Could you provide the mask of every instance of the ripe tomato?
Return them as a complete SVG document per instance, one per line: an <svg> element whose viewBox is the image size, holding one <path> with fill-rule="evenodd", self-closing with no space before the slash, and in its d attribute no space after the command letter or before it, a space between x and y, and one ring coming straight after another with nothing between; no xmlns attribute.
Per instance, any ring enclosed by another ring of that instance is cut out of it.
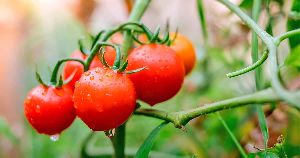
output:
<svg viewBox="0 0 300 158"><path fill-rule="evenodd" d="M193 68L195 64L196 60L196 55L194 47L192 43L188 38L183 35L178 33L176 38L174 42L172 43L170 47L177 53L180 58L182 58L183 62L184 62L185 70L186 74L188 74ZM175 33L171 33L170 35L171 39L175 36Z"/></svg>
<svg viewBox="0 0 300 158"><path fill-rule="evenodd" d="M173 97L180 89L184 79L184 67L182 61L170 47L164 45L152 44L147 44L149 45L144 45L137 48L132 51L128 58L129 65L127 69L130 70L139 69L137 68L145 67L146 69L136 73L129 75L130 78L134 84L137 94L138 98L146 102L152 106L156 104L167 100Z"/></svg>
<svg viewBox="0 0 300 158"><path fill-rule="evenodd" d="M118 73L110 69L99 67L88 71L84 73L75 86L74 95L74 104L76 111L78 117L90 128L95 131L102 131L112 129L117 127L124 123L129 117L133 112L135 108L136 99L136 95L133 84L128 77L124 74Z"/></svg>
<svg viewBox="0 0 300 158"><path fill-rule="evenodd" d="M64 68L63 75L65 80L74 74L72 80L67 84L74 89L75 83L81 76L84 71L83 65L80 63L76 61L68 61L65 66ZM116 54L115 50L111 47L106 47L105 59L109 65L113 65ZM91 69L97 67L104 67L99 58L97 57L99 56L95 56L95 57L91 63L90 68ZM85 60L87 56L83 54L79 51L76 51L72 53L71 58L75 58L83 60Z"/></svg>
<svg viewBox="0 0 300 158"><path fill-rule="evenodd" d="M72 91L69 87L56 88L52 86L47 87L40 85L30 91L24 103L25 109L25 115L31 126L39 132L44 134L51 135L58 134L71 125L76 116L75 109L73 105L72 96Z"/></svg>

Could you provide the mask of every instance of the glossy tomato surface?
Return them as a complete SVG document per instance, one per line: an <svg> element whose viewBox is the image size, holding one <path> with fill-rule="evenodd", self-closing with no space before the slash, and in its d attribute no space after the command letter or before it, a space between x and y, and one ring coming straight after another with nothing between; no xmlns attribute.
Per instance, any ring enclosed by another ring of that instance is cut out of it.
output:
<svg viewBox="0 0 300 158"><path fill-rule="evenodd" d="M64 69L63 73L64 79L67 79L73 75L74 75L72 79L68 84L68 85L74 89L75 83L77 81L78 81L84 71L83 65L80 63L76 61L68 61L65 66ZM115 50L111 47L106 47L105 59L109 65L113 65L116 54ZM104 65L102 64L98 55L97 54L91 63L90 68L91 69L97 67L104 67ZM88 57L79 51L76 51L72 53L71 58L74 58L84 60Z"/></svg>
<svg viewBox="0 0 300 158"><path fill-rule="evenodd" d="M72 96L72 91L69 87L56 88L51 86L47 87L40 85L30 91L24 103L25 109L25 115L31 126L39 132L44 134L51 135L58 134L71 125L76 116L75 109L73 105Z"/></svg>
<svg viewBox="0 0 300 158"><path fill-rule="evenodd" d="M178 33L175 40L171 45L170 47L174 50L183 61L184 62L185 70L186 74L190 73L191 71L195 65L196 59L196 54L195 49L192 43L188 38L183 35ZM176 35L173 33L170 34L171 39Z"/></svg>
<svg viewBox="0 0 300 158"><path fill-rule="evenodd" d="M75 86L74 95L74 103L77 115L88 127L95 131L102 131L112 129L117 127L124 123L130 116L133 112L135 108L136 100L136 95L133 84L128 77L124 74L118 73L110 69L99 67L85 72Z"/></svg>
<svg viewBox="0 0 300 158"><path fill-rule="evenodd" d="M145 66L146 69L136 73L129 75L130 78L134 84L137 94L139 99L153 106L158 103L165 101L173 97L180 89L182 85L184 78L185 73L183 63L182 61L170 47L164 45L152 44L147 44L149 45L144 45L137 48L132 51L128 58L129 63L128 70L132 70L140 68Z"/></svg>

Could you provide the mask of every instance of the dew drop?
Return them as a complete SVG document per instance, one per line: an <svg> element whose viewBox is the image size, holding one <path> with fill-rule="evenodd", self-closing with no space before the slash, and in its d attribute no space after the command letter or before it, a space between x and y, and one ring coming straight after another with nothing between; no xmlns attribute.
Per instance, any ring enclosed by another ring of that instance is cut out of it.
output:
<svg viewBox="0 0 300 158"><path fill-rule="evenodd" d="M78 88L79 87L81 83L78 81L76 81L75 86L75 88Z"/></svg>
<svg viewBox="0 0 300 158"><path fill-rule="evenodd" d="M100 73L100 68L96 68L95 72L98 73Z"/></svg>
<svg viewBox="0 0 300 158"><path fill-rule="evenodd" d="M108 138L112 138L115 134L115 128L107 131L105 131L105 133Z"/></svg>
<svg viewBox="0 0 300 158"><path fill-rule="evenodd" d="M35 111L38 113L39 113L41 108L40 105L36 105L36 107Z"/></svg>
<svg viewBox="0 0 300 158"><path fill-rule="evenodd" d="M51 141L55 142L59 140L59 134L54 134L56 135L51 135L50 138Z"/></svg>
<svg viewBox="0 0 300 158"><path fill-rule="evenodd" d="M91 94L87 94L87 98L89 101L93 98L91 98Z"/></svg>
<svg viewBox="0 0 300 158"><path fill-rule="evenodd" d="M85 76L89 76L91 73L92 72L88 71L84 73Z"/></svg>

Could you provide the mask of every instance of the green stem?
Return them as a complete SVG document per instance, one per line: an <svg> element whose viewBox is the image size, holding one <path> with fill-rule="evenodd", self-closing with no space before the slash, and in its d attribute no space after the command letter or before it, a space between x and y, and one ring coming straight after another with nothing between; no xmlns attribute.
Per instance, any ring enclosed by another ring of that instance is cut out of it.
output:
<svg viewBox="0 0 300 158"><path fill-rule="evenodd" d="M58 61L53 70L51 77L50 82L52 85L56 85L57 81L57 79L58 71L60 67L64 62L71 61L75 61L81 63L84 67L85 65L84 61L80 60L81 59L72 58L68 58L66 59L62 59Z"/></svg>
<svg viewBox="0 0 300 158"><path fill-rule="evenodd" d="M131 13L128 21L131 22L136 22L140 21L141 18L149 4L150 4L151 0L137 0L135 3L135 4ZM122 51L125 59L126 59L128 55L128 51L131 47L133 42L130 31L125 31L124 34L124 40L121 51Z"/></svg>
<svg viewBox="0 0 300 158"><path fill-rule="evenodd" d="M258 26L255 22L237 6L227 0L217 0L223 4L243 20L246 24L248 26L257 34L266 45L269 51L270 57L269 55L270 64L271 78L271 82L272 86L277 94L288 103L295 107L295 108L300 109L300 101L297 95L294 94L289 92L285 89L281 83L279 75L279 69L277 57L277 47L275 43L275 39L269 34Z"/></svg>
<svg viewBox="0 0 300 158"><path fill-rule="evenodd" d="M259 103L258 105L257 103L256 108L258 116L259 125L264 139L264 145L265 149L267 148L267 144L269 136L266 121L265 115L262 107ZM254 64L258 59L258 55L259 57L258 50L258 41L257 36L253 31L252 33L252 60ZM262 68L261 67L257 67L255 70L255 89L257 90L261 90L263 87ZM253 4L252 13L252 17L255 22L257 22L259 18L259 15L261 7L261 0L254 0Z"/></svg>
<svg viewBox="0 0 300 158"><path fill-rule="evenodd" d="M124 158L125 156L125 124L116 129L116 133L115 138L112 139L113 147L114 145L115 154L116 158ZM151 0L137 0L135 3L132 11L129 18L129 22L138 22L141 18L149 4ZM132 39L129 31L125 31L124 38L124 40L121 51L122 51L125 59L127 58L128 52L132 44Z"/></svg>
<svg viewBox="0 0 300 158"><path fill-rule="evenodd" d="M116 129L115 134L111 139L115 153L115 157L118 158L125 158L125 137L126 127L126 123L124 123L124 124L117 128Z"/></svg>
<svg viewBox="0 0 300 158"><path fill-rule="evenodd" d="M259 91L252 94L247 95L229 99L209 104L204 105L194 109L178 112L176 112L168 113L163 111L151 109L137 109L135 112L136 115L142 115L156 118L171 122L177 127L181 127L188 123L191 120L202 115L210 114L211 113L224 110L226 109L230 109L243 106L250 104L265 103L275 102L280 101L280 98L276 95L272 89L267 89L265 90Z"/></svg>
<svg viewBox="0 0 300 158"><path fill-rule="evenodd" d="M262 55L260 59L259 59L251 65L248 65L250 66L244 68L237 71L236 71L226 74L226 76L230 78L238 76L244 74L253 70L257 68L264 63L264 62L268 57L269 53L266 49Z"/></svg>
<svg viewBox="0 0 300 158"><path fill-rule="evenodd" d="M118 69L120 66L121 57L121 53L119 47L113 44L105 42L98 42L100 43L96 43L92 50L90 55L86 58L85 62L84 71L90 70L89 69L90 65L92 61L97 54L97 53L103 45L104 46L109 46L113 47L116 51L116 58L114 62L113 69Z"/></svg>
<svg viewBox="0 0 300 158"><path fill-rule="evenodd" d="M275 38L276 44L277 45L278 45L284 40L293 36L298 35L300 34L300 28L295 30L289 31Z"/></svg>
<svg viewBox="0 0 300 158"><path fill-rule="evenodd" d="M231 131L227 124L219 113L218 111L216 114L219 120L222 124L230 136L231 138L234 142L234 143L237 147L243 158L247 158L247 155L243 148L240 144L239 142Z"/></svg>

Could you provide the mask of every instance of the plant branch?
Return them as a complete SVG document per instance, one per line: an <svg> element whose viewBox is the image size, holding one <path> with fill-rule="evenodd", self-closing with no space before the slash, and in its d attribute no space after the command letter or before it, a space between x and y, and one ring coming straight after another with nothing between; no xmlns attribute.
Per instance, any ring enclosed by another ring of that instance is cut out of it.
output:
<svg viewBox="0 0 300 158"><path fill-rule="evenodd" d="M275 42L277 46L278 45L284 40L293 36L298 35L300 34L300 28L295 30L289 31L287 32L282 34L275 38Z"/></svg>
<svg viewBox="0 0 300 158"><path fill-rule="evenodd" d="M269 53L266 49L262 55L260 59L259 59L251 65L248 66L242 69L226 74L226 76L230 78L238 76L244 74L253 70L257 68L264 63L267 58L268 58Z"/></svg>
<svg viewBox="0 0 300 158"><path fill-rule="evenodd" d="M277 48L275 40L273 37L261 28L246 14L237 6L227 0L217 0L223 4L243 20L246 24L248 26L257 34L266 45L269 51L270 56L269 57L270 62L270 66L269 68L271 72L271 83L274 90L279 96L280 98L284 100L291 105L298 109L300 109L300 101L297 95L286 90L282 84L281 83L279 76L279 69L277 55Z"/></svg>
<svg viewBox="0 0 300 158"><path fill-rule="evenodd" d="M172 112L170 113L163 111L152 109L138 109L135 111L135 115L142 115L155 118L161 119L173 123L176 127L180 128L186 124L191 120L197 117L215 112L220 111L227 109L230 109L243 106L250 104L263 103L277 102L281 100L280 99L272 89L267 89L265 90L259 91L255 93L246 95L217 102L209 104L204 105L200 107L194 109L178 112Z"/></svg>
<svg viewBox="0 0 300 158"><path fill-rule="evenodd" d="M140 21L141 18L149 4L150 4L151 0L137 0L130 15L128 22L136 22ZM124 34L124 40L121 51L123 52L124 58L127 58L128 54L128 51L132 45L132 40L130 31L125 31Z"/></svg>

